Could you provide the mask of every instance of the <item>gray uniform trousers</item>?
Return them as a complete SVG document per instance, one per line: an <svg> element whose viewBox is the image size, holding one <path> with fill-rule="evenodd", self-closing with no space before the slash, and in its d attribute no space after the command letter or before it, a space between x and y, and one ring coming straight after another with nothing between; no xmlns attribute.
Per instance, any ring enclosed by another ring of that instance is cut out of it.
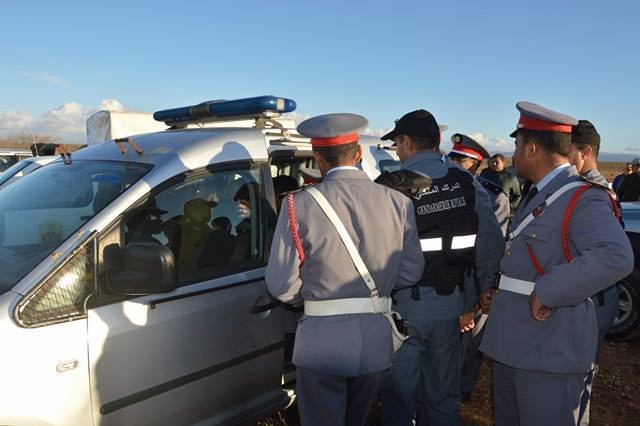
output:
<svg viewBox="0 0 640 426"><path fill-rule="evenodd" d="M335 376L319 373L303 368L297 368L297 386L301 389L313 389L313 392L306 391L298 392L297 402L300 415L301 424L316 426L360 426L365 424L371 406L376 398L384 372L377 372L354 377Z"/></svg>
<svg viewBox="0 0 640 426"><path fill-rule="evenodd" d="M560 374L514 368L498 362L493 362L493 383L494 415L497 426L563 426L576 425L578 416L580 395L584 386L584 374L576 373Z"/></svg>
<svg viewBox="0 0 640 426"><path fill-rule="evenodd" d="M461 346L459 333L459 320L457 319L437 321L412 322L412 337L405 342L393 360L393 366L387 373L380 395L383 402L381 413L381 424L386 425L413 425L414 413L418 412L418 424L435 426L460 425L460 391ZM417 398L419 386L425 392ZM416 406L416 399L420 399L421 407Z"/></svg>
<svg viewBox="0 0 640 426"><path fill-rule="evenodd" d="M461 376L461 393L463 398L471 394L479 378L484 354L479 349L484 332L484 325L487 315L483 314L475 316L476 325L472 331L464 333L462 338L463 342L462 346L463 360Z"/></svg>

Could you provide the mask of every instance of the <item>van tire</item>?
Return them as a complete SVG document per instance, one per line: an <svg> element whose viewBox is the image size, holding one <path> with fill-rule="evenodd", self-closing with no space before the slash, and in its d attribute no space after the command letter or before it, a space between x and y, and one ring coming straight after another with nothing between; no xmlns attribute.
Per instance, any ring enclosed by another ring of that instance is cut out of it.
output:
<svg viewBox="0 0 640 426"><path fill-rule="evenodd" d="M614 341L627 341L632 340L640 336L640 270L636 270L619 282L620 299L619 306L619 316L616 318L607 335L607 340Z"/></svg>

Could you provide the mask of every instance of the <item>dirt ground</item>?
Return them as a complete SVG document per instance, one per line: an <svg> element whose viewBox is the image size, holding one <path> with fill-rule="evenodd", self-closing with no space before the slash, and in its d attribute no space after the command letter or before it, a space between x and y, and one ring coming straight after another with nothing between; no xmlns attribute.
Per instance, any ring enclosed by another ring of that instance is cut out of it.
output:
<svg viewBox="0 0 640 426"><path fill-rule="evenodd" d="M591 408L591 426L629 426L640 425L640 404L638 400L638 391L640 387L640 340L628 343L620 343L606 342L602 351L599 372L595 379ZM492 401L490 381L491 371L491 362L486 360L483 365L480 379L470 401L463 404L462 409L463 425L468 426L484 426L493 425ZM278 425L299 425L295 403L294 406L274 417L258 423L259 426ZM377 407L373 406L367 425L378 426Z"/></svg>

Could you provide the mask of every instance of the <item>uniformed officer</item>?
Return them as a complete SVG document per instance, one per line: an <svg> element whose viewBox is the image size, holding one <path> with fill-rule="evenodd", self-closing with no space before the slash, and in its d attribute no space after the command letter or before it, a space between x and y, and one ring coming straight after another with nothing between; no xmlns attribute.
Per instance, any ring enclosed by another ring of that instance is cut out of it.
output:
<svg viewBox="0 0 640 426"><path fill-rule="evenodd" d="M362 425L377 394L384 370L390 368L393 351L390 321L372 304L373 295L355 265L340 236L316 199L313 190L306 188L285 199L278 221L266 273L268 292L284 302L304 301L305 314L298 324L293 359L297 369L297 401L302 425ZM300 134L310 137L314 158L323 176L323 181L314 186L334 209L372 278L377 292L376 298L391 306L390 294L393 289L411 286L421 278L424 265L411 202L400 193L373 183L364 172L355 167L362 156L357 134L368 125L366 118L353 114L329 114L308 119L297 127Z"/></svg>
<svg viewBox="0 0 640 426"><path fill-rule="evenodd" d="M614 213L614 207L605 191L588 185L581 180L575 168L568 164L572 127L579 123L573 118L528 102L518 102L517 107L521 115L515 135L516 141L515 158L518 175L533 181L533 187L517 211L509 232L505 255L502 260L499 287L492 299L481 350L493 359L493 382L494 412L497 425L576 425L585 374L593 367L597 344L597 325L593 304L589 297L629 274L633 267L633 255L629 241Z"/></svg>
<svg viewBox="0 0 640 426"><path fill-rule="evenodd" d="M451 138L453 144L449 157L474 176L486 191L492 200L494 212L504 237L508 225L511 211L509 198L499 185L490 180L477 175L478 169L485 158L490 159L488 151L479 143L467 135L456 133ZM483 358L483 354L478 350L482 337L487 315L474 305L474 310L461 314L461 332L473 331L463 336L463 359L461 379L461 393L463 402L468 400L479 377ZM476 287L475 279L465 284L465 299L470 296L475 302L481 290ZM498 272L496 263L494 273Z"/></svg>
<svg viewBox="0 0 640 426"><path fill-rule="evenodd" d="M510 214L510 203L508 195L503 191L501 186L490 180L477 175L478 170L484 159L490 159L489 154L484 147L472 138L463 134L456 133L451 138L453 146L448 156L462 167L476 177L488 194L492 201L493 209L503 234L505 235L509 220Z"/></svg>
<svg viewBox="0 0 640 426"><path fill-rule="evenodd" d="M491 285L504 243L489 196L472 176L440 152L440 132L434 116L426 110L417 110L407 114L397 121L394 129L381 139L396 141L398 156L401 162L401 171L381 175L376 181L395 188L411 197L415 207L422 250L427 264L419 284L411 289L396 293L397 310L412 323L413 335L398 352L381 390L381 419L383 424L411 425L416 411L420 411L419 423L442 426L459 424L461 346L459 317L462 313L473 309L474 300L468 300L469 306L463 306L462 285L473 269L482 285ZM423 408L416 408L417 386L421 384Z"/></svg>
<svg viewBox="0 0 640 426"><path fill-rule="evenodd" d="M575 166L579 174L589 180L606 188L610 187L609 183L597 169L597 159L599 151L601 138L593 124L586 120L579 120L578 124L572 128L572 143L569 158L571 164ZM610 327L618 314L618 285L616 283L590 297L594 303L598 326L598 352L595 359L597 363L599 352ZM592 383L597 370L597 365L589 373L585 381L585 389L581 398L580 417L580 425L589 425L589 403Z"/></svg>

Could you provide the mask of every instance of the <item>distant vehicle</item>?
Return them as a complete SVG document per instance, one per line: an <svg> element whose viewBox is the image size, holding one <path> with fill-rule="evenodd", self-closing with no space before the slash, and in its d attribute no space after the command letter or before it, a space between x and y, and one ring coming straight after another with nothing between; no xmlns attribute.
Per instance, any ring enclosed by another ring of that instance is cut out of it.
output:
<svg viewBox="0 0 640 426"><path fill-rule="evenodd" d="M23 159L7 169L0 175L0 190L19 179L27 175L45 165L61 157L57 156L37 156Z"/></svg>
<svg viewBox="0 0 640 426"><path fill-rule="evenodd" d="M74 152L71 161L54 161L0 191L0 380L0 424L38 425L139 424L239 424L263 417L290 404L295 396L292 385L296 372L287 358L286 320L294 315L271 300L265 290L264 275L277 214L274 178L283 175L302 184L301 168L315 168L309 139L297 134L294 126L284 126L279 114L295 109L295 102L282 98L264 97L213 103L157 113L173 129L116 140L105 141ZM362 169L374 179L382 169L392 169L399 164L395 151L380 147L378 138L363 136L360 140L363 150ZM226 128L182 128L189 122L235 120ZM237 120L249 120L250 126L237 127Z"/></svg>
<svg viewBox="0 0 640 426"><path fill-rule="evenodd" d="M619 283L620 296L619 307L619 315L614 322L607 336L610 340L626 341L640 337L640 202L626 202L622 203L622 214L626 232L631 242L635 257L635 271Z"/></svg>
<svg viewBox="0 0 640 426"><path fill-rule="evenodd" d="M4 171L18 162L24 159L32 156L31 150L21 149L12 149L0 148L0 173L4 172Z"/></svg>

